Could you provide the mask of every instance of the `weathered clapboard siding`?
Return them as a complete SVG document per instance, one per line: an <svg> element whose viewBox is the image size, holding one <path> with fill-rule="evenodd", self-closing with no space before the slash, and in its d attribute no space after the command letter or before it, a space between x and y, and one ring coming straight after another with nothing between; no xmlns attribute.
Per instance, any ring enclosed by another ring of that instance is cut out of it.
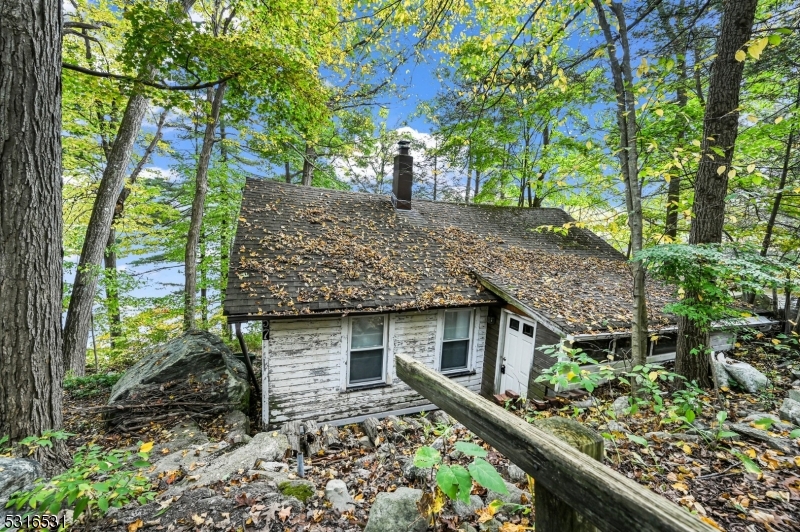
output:
<svg viewBox="0 0 800 532"><path fill-rule="evenodd" d="M440 348L442 322L439 311L432 310L388 314L387 368L389 384L366 389L342 390L342 376L348 339L344 332L347 318L313 318L286 320L272 320L270 327L270 339L264 341L264 400L265 424L272 425L290 420L314 419L320 421L332 421L426 406L430 403L397 378L394 372L393 353L401 353L434 368ZM477 393L480 390L487 333L487 307L476 308L472 332L472 373L451 379Z"/></svg>
<svg viewBox="0 0 800 532"><path fill-rule="evenodd" d="M495 387L497 361L501 323L500 315L500 309L493 309L488 312L495 314L494 323L490 324L487 321L486 336L486 342L484 352L484 360L481 383L481 395L489 398L496 392Z"/></svg>

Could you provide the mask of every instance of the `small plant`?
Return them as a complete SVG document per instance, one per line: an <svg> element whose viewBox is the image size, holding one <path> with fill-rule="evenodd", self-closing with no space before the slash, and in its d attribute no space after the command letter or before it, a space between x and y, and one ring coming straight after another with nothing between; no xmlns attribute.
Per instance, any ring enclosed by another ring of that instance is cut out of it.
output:
<svg viewBox="0 0 800 532"><path fill-rule="evenodd" d="M664 382L674 382L675 379L684 379L680 375L667 371L663 366L656 364L636 365L630 372L625 373L625 377L619 377L619 382L630 386L637 391L631 398L630 414L636 413L642 408L652 405L653 412L658 415L664 408L659 381Z"/></svg>
<svg viewBox="0 0 800 532"><path fill-rule="evenodd" d="M8 457L15 454L29 456L33 454L41 447L53 447L53 440L64 440L74 435L63 431L56 431L48 430L39 435L35 435L24 438L14 445L9 444L10 440L8 435L0 436L0 456Z"/></svg>
<svg viewBox="0 0 800 532"><path fill-rule="evenodd" d="M683 388L674 391L672 395L672 400L678 414L683 415L690 410L696 414L701 412L703 404L700 398L704 395L704 391L698 386L695 381L691 381L685 383Z"/></svg>
<svg viewBox="0 0 800 532"><path fill-rule="evenodd" d="M107 451L98 445L94 444L78 448L73 458L73 466L46 482L38 482L31 491L14 493L6 506L20 512L26 507L29 514L40 514L44 512L55 514L66 508L73 508L73 518L76 519L84 513L90 516L97 511L102 515L106 513L110 507L120 507L136 499L141 504L145 504L153 500L156 494L149 480L140 473L140 469L149 467L148 454L153 446L152 442L140 445L139 452L116 450Z"/></svg>
<svg viewBox="0 0 800 532"><path fill-rule="evenodd" d="M571 385L577 385L591 394L603 380L612 380L616 377L613 368L609 365L602 365L590 356L580 348L572 348L556 345L544 346L540 349L547 354L558 359L551 367L543 370L541 375L536 378L535 382L547 382L561 389L566 389ZM591 365L598 366L597 371L589 371L581 367Z"/></svg>
<svg viewBox="0 0 800 532"><path fill-rule="evenodd" d="M626 437L631 441L641 446L652 458L659 472L663 472L663 470L658 459L646 439L626 432ZM638 453L632 452L631 454L640 465L645 468L649 467Z"/></svg>
<svg viewBox="0 0 800 532"><path fill-rule="evenodd" d="M441 455L435 448L424 446L418 449L414 458L414 465L419 468L433 468L438 466L436 474L436 483L439 489L451 499L469 503L473 480L483 487L502 494L507 493L507 489L502 478L493 466L484 459L489 453L481 446L468 442L460 441L455 443L455 449L467 456L473 457L473 462L466 468L458 464L450 465L443 463Z"/></svg>
<svg viewBox="0 0 800 532"><path fill-rule="evenodd" d="M112 387L118 382L122 375L121 373L110 373L106 374L99 374L82 377L67 377L64 381L64 389L70 391L73 396L80 398L92 397L100 394L106 391Z"/></svg>

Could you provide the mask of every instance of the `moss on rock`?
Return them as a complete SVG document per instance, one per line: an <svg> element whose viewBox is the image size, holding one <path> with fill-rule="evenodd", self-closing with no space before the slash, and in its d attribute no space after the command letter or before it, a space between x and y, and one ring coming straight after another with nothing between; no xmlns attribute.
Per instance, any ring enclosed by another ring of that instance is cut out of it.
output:
<svg viewBox="0 0 800 532"><path fill-rule="evenodd" d="M315 485L309 481L303 480L288 480L280 483L278 487L280 492L287 497L293 497L304 503L315 494Z"/></svg>

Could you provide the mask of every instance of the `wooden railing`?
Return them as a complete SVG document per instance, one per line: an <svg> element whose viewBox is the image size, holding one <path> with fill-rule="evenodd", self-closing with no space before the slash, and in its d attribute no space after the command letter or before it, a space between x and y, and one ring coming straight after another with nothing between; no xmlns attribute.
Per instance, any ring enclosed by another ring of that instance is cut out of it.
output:
<svg viewBox="0 0 800 532"><path fill-rule="evenodd" d="M540 429L405 355L395 354L396 374L412 388L463 424L535 479L536 495L536 532L567 532L590 530L595 527L603 531L637 532L646 531L664 531L681 532L692 531L713 532L713 528L677 505L620 474L550 433ZM577 514L575 518L563 515L571 509Z"/></svg>

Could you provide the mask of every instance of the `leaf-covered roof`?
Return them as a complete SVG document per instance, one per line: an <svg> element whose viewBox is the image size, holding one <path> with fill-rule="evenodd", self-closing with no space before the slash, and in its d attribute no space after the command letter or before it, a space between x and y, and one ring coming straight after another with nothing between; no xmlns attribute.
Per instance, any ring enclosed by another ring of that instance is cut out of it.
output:
<svg viewBox="0 0 800 532"><path fill-rule="evenodd" d="M247 179L231 260L224 314L232 321L291 315L355 312L374 312L462 306L495 303L500 299L481 285L474 273L488 280L561 327L566 333L625 328L630 321L631 277L623 256L591 231L572 226L566 235L547 230L534 230L543 226L560 227L573 220L564 210L547 208L537 209L458 204L413 200L411 212L396 211L386 196L295 186L268 180ZM650 289L651 306L659 310L669 299L668 291L654 284ZM651 322L667 323L666 316L651 311Z"/></svg>

